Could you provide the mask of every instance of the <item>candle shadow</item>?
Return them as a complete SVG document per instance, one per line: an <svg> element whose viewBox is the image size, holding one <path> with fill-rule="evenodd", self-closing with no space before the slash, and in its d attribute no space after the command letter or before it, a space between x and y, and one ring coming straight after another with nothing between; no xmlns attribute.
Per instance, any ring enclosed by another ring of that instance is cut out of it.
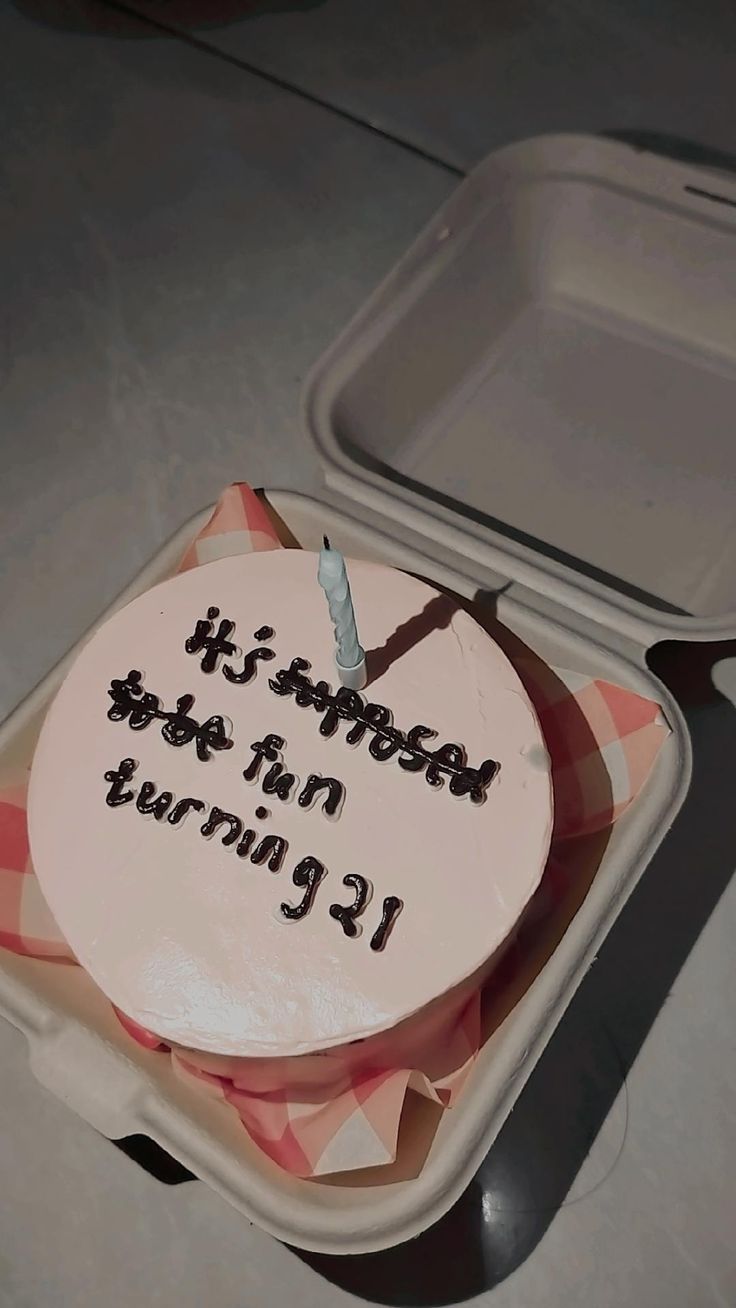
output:
<svg viewBox="0 0 736 1308"><path fill-rule="evenodd" d="M400 625L388 638L384 644L368 651L366 655L368 682L370 684L378 680L395 661L407 653L433 631L446 628L450 623L454 615L462 607L458 600L448 594L438 594L429 601L421 611Z"/></svg>
<svg viewBox="0 0 736 1308"><path fill-rule="evenodd" d="M483 627L484 623L473 609L471 601L465 601L449 591L439 591L424 607L420 612L400 625L387 639L384 644L366 652L368 684L378 680L394 662L408 652L432 632L448 627L454 615L461 610L470 613ZM506 583L495 592L485 592L486 602L495 606L498 597L509 588L510 583ZM487 611L486 616L495 614L494 608ZM437 589L437 582L431 582L432 588Z"/></svg>

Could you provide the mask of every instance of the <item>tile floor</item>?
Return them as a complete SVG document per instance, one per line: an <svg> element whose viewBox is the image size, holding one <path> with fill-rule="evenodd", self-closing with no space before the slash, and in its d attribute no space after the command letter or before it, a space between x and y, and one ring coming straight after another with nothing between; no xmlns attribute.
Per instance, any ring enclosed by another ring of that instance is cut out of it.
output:
<svg viewBox="0 0 736 1308"><path fill-rule="evenodd" d="M6 633L0 656L0 712L13 706L161 542L231 478L316 491L320 468L299 430L299 391L309 366L456 183L457 174L495 145L542 130L616 130L721 160L734 149L732 75L736 14L727 0L653 5L567 0L560 6L450 1L268 0L252 7L236 0L153 0L133 5L19 0L1 6L3 321L0 599ZM660 859L600 960L602 982L584 986L541 1068L463 1202L428 1238L385 1255L343 1261L295 1254L249 1226L200 1182L164 1189L35 1083L19 1035L0 1023L0 1305L21 1308L67 1305L214 1305L447 1304L469 1299L499 1308L585 1304L597 1308L724 1308L736 1301L733 1243L733 1063L724 1018L733 988L734 891L725 890L734 833L721 823L719 860L690 837L679 872ZM720 700L690 710L704 803L727 792L722 760L736 749L728 700L736 704L736 660L719 664ZM637 916L657 894L664 905L662 940L653 940L641 970L648 987L639 997L614 984ZM600 1024L600 986L614 997L610 1030L634 1064L611 1106L610 1043ZM698 878L690 928L667 905L667 892L686 894L687 877ZM179 28L179 37L134 16Z"/></svg>
<svg viewBox="0 0 736 1308"><path fill-rule="evenodd" d="M726 104L736 37L736 12L728 0L704 0L696 7L683 0L642 5L639 0L563 0L554 6L539 0L494 3L484 0L342 0L269 0L265 3L157 0L134 0L130 7L162 22L174 22L228 54L317 95L448 162L466 169L488 152L513 139L551 131L647 132L734 153L733 123ZM251 11L250 20L214 25L212 14L220 13Z"/></svg>

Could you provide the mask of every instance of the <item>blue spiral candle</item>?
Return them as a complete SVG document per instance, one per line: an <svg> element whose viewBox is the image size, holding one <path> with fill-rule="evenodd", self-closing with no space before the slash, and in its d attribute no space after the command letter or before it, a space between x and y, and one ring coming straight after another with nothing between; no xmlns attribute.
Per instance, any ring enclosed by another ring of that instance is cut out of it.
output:
<svg viewBox="0 0 736 1308"><path fill-rule="evenodd" d="M342 684L356 690L362 689L366 682L365 655L359 642L349 582L344 558L340 551L331 547L329 540L325 535L319 557L318 580L326 595L331 618L334 625L336 645L335 661Z"/></svg>

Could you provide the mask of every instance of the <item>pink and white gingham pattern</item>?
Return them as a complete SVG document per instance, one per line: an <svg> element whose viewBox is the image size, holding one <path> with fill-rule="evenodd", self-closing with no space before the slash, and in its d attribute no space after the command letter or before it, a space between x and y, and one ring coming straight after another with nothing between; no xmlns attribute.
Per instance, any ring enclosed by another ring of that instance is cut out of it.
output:
<svg viewBox="0 0 736 1308"><path fill-rule="evenodd" d="M25 780L0 792L0 945L16 953L42 958L75 961L74 956L58 927L42 895L30 861L26 817L26 783Z"/></svg>
<svg viewBox="0 0 736 1308"><path fill-rule="evenodd" d="M400 1060L391 1033L356 1046L293 1059L231 1059L172 1049L115 1009L126 1035L146 1048L171 1057L176 1073L232 1107L255 1143L275 1162L297 1176L308 1177L388 1163L395 1159L401 1114L408 1089L449 1108L460 1093L477 1054L481 1038L481 994L477 992L415 1019L402 1040ZM537 928L562 917L562 930L580 901L570 894L570 838L603 831L621 815L643 787L669 729L657 704L607 682L542 665L537 659L522 657L514 662L538 713L552 761L556 813L553 846L548 868L520 931L486 986L484 998L506 992L515 994L536 975L529 965ZM0 947L53 962L76 962L45 903L30 862L25 809L27 768L0 792ZM262 502L247 485L239 484L226 489L212 515L184 554L179 571L226 556L280 547L280 541Z"/></svg>

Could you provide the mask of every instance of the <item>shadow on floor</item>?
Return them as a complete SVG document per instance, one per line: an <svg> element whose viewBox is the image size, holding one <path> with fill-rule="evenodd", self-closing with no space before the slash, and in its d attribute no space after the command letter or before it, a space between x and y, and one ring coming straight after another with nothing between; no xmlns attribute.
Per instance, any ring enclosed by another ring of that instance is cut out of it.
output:
<svg viewBox="0 0 736 1308"><path fill-rule="evenodd" d="M694 765L691 790L670 833L619 918L479 1172L455 1208L429 1231L410 1243L379 1254L344 1259L294 1250L310 1267L335 1284L369 1301L394 1305L445 1305L467 1300L503 1280L531 1254L569 1194L570 1188L683 964L731 878L736 847L736 811L731 794L731 779L736 761L736 710L713 686L710 674L713 663L736 654L736 641L713 646L661 645L651 652L650 665L674 693L683 708L692 737Z"/></svg>
<svg viewBox="0 0 736 1308"><path fill-rule="evenodd" d="M637 129L606 130L601 135L615 141L631 146L635 149L652 153L700 168L736 173L736 154L713 148L701 143L663 133Z"/></svg>
<svg viewBox="0 0 736 1308"><path fill-rule="evenodd" d="M111 1141L118 1149L155 1179L166 1185L178 1185L196 1178L192 1172L174 1158L153 1140L143 1134L135 1134Z"/></svg>

